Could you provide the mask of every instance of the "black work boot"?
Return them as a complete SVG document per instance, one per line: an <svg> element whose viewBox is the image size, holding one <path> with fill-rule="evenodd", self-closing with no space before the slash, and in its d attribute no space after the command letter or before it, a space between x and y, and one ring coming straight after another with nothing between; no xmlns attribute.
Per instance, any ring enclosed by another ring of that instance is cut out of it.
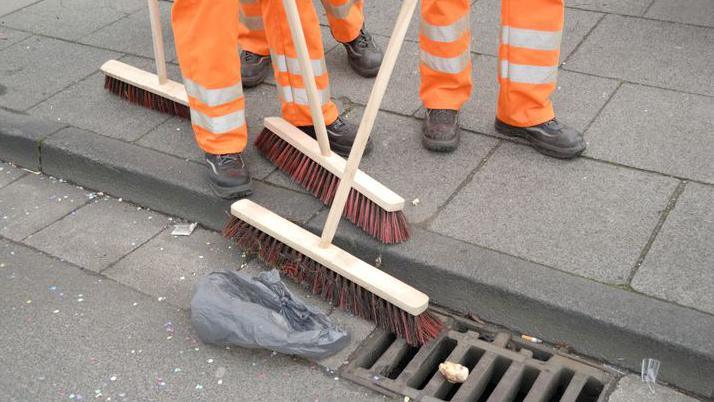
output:
<svg viewBox="0 0 714 402"><path fill-rule="evenodd" d="M449 109L427 109L423 127L422 139L422 143L425 148L432 151L441 152L450 152L456 149L460 140L460 132L458 111Z"/></svg>
<svg viewBox="0 0 714 402"><path fill-rule="evenodd" d="M343 43L347 52L349 64L356 73L364 77L370 78L376 76L379 70L383 57L382 51L377 45L369 33L361 29L359 35L353 40L347 43Z"/></svg>
<svg viewBox="0 0 714 402"><path fill-rule="evenodd" d="M270 56L264 56L244 50L240 52L241 66L241 77L244 88L252 88L262 83L267 78L271 71L271 60Z"/></svg>
<svg viewBox="0 0 714 402"><path fill-rule="evenodd" d="M518 127L509 125L497 119L495 122L495 127L498 132L508 136L525 138L537 151L549 156L564 159L570 159L578 156L586 149L586 144L582 133L559 122L555 118L544 123L529 127Z"/></svg>
<svg viewBox="0 0 714 402"><path fill-rule="evenodd" d="M347 157L355 140L357 132L357 127L353 124L343 120L339 117L331 124L326 127L331 150L339 155L343 157ZM299 128L304 132L313 138L316 138L315 130L313 126L300 126ZM365 148L364 155L367 155L371 150L373 146L371 137L370 137Z"/></svg>
<svg viewBox="0 0 714 402"><path fill-rule="evenodd" d="M205 153L205 160L209 169L209 183L214 192L220 197L226 199L240 198L252 194L252 188L251 177L240 153L222 154L220 155Z"/></svg>

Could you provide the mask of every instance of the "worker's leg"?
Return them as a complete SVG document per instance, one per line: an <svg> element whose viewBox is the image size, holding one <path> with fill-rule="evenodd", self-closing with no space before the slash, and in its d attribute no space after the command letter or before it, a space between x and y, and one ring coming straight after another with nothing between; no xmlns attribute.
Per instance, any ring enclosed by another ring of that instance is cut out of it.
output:
<svg viewBox="0 0 714 402"><path fill-rule="evenodd" d="M560 46L564 20L564 0L502 0L501 25L501 41L499 51L499 73L498 77L500 85L496 118L496 129L503 134L526 138L537 150L548 155L563 158L571 158L580 154L586 148L582 134L556 121L552 103L550 97L556 87L560 52Z"/></svg>
<svg viewBox="0 0 714 402"><path fill-rule="evenodd" d="M247 145L247 127L244 112L244 101L237 48L238 44L238 4L236 0L176 0L173 7L172 20L176 48L191 111L191 121L197 143L207 154L206 159L211 168L211 183L226 191L219 194L228 198L249 191L250 179L239 155Z"/></svg>
<svg viewBox="0 0 714 402"><path fill-rule="evenodd" d="M321 0L325 10L333 37L339 42L344 43L353 41L359 34L364 24L364 19L363 8L364 4L363 0Z"/></svg>
<svg viewBox="0 0 714 402"><path fill-rule="evenodd" d="M419 39L420 45L420 67L421 79L420 96L427 111L422 142L428 149L438 151L450 151L456 148L459 140L458 111L470 97L472 88L471 74L472 68L470 49L471 37L469 23L469 0L423 0L421 8L421 22Z"/></svg>
<svg viewBox="0 0 714 402"><path fill-rule="evenodd" d="M252 53L264 56L269 56L269 48L262 17L261 4L261 0L238 0L240 4L239 22L238 30L239 38L238 38L241 49L246 50Z"/></svg>
<svg viewBox="0 0 714 402"><path fill-rule="evenodd" d="M523 127L535 125L548 121L555 117L550 97L556 86L563 24L564 8L563 0L502 0L501 21L501 42L499 52L499 77L500 89L498 103L497 118L507 124Z"/></svg>
<svg viewBox="0 0 714 402"><path fill-rule="evenodd" d="M281 0L261 0L263 5L263 17L272 59L273 68L277 86L282 105L282 113L284 118L296 126L312 126L312 121L309 109L307 94L302 78L295 48L293 44L286 14ZM326 124L330 124L337 119L338 113L336 105L331 101L329 79L324 57L324 53L318 18L311 0L296 0L311 60L322 105L322 109Z"/></svg>

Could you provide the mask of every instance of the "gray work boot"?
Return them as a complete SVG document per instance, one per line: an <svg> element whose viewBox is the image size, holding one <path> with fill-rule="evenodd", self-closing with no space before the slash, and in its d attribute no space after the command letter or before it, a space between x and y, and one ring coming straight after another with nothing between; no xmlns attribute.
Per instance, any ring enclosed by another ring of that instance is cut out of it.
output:
<svg viewBox="0 0 714 402"><path fill-rule="evenodd" d="M208 176L209 180L209 184L213 191L220 197L226 199L231 199L243 197L252 194L252 186L250 174L244 162L240 153L222 154L220 155L205 153L205 160L209 170Z"/></svg>
<svg viewBox="0 0 714 402"><path fill-rule="evenodd" d="M586 149L586 144L582 133L559 122L555 118L544 123L529 127L518 127L506 124L496 118L495 127L498 132L507 136L524 138L538 151L546 155L562 159L570 159L578 156Z"/></svg>
<svg viewBox="0 0 714 402"><path fill-rule="evenodd" d="M380 68L383 57L383 53L369 33L361 29L359 35L352 41L347 43L343 43L347 52L349 64L356 73L364 77L370 78L376 76Z"/></svg>
<svg viewBox="0 0 714 402"><path fill-rule="evenodd" d="M423 127L422 143L425 148L432 151L441 152L453 152L457 147L460 140L460 132L458 111L449 109L427 109Z"/></svg>
<svg viewBox="0 0 714 402"><path fill-rule="evenodd" d="M270 56L264 56L244 50L240 52L241 66L241 77L244 88L252 88L262 83L267 78L271 71L271 60Z"/></svg>
<svg viewBox="0 0 714 402"><path fill-rule="evenodd" d="M330 147L333 152L343 157L348 157L356 137L358 128L350 122L338 117L334 122L326 126ZM299 126L298 128L313 138L316 138L314 126ZM372 150L373 146L372 138L370 136L369 138L363 154L366 155Z"/></svg>

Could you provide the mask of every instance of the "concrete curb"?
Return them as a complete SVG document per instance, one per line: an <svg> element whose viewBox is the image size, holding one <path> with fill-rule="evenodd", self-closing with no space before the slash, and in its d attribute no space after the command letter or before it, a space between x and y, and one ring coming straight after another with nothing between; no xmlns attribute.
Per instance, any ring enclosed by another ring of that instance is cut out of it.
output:
<svg viewBox="0 0 714 402"><path fill-rule="evenodd" d="M470 307L483 319L554 342L564 342L583 353L638 372L642 358L656 358L662 361L660 379L708 398L714 398L714 317L709 315L626 290L608 286L490 250L415 228L412 239L403 245L385 246L366 237L351 225L342 224L336 243L371 263L380 257L382 269L428 293L435 303L463 313ZM0 159L8 161L120 197L156 210L199 222L210 229L221 229L230 203L216 198L205 183L203 176L204 168L198 164L135 145L71 127L0 109ZM301 223L314 232L319 231L326 215L317 202L310 197L257 181L254 200L283 199L278 213Z"/></svg>

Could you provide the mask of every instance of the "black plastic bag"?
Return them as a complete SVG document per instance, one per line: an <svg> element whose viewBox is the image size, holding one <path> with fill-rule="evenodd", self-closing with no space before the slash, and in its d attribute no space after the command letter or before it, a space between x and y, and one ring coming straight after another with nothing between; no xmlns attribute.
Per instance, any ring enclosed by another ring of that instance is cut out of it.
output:
<svg viewBox="0 0 714 402"><path fill-rule="evenodd" d="M336 353L349 343L349 333L335 326L325 314L295 297L281 280L277 270L272 270L253 277L241 272L213 272L197 283L191 305L191 321L200 338L204 343L224 346L233 345L250 348L262 348L312 359L319 359Z"/></svg>

